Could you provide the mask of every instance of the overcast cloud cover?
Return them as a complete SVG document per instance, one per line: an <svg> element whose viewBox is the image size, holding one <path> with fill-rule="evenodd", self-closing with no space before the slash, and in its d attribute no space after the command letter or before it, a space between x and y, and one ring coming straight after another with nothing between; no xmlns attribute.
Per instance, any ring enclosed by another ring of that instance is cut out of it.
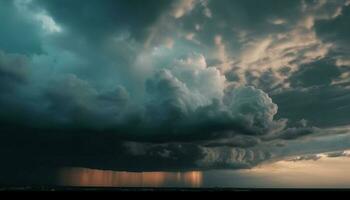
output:
<svg viewBox="0 0 350 200"><path fill-rule="evenodd" d="M67 166L76 166L129 171L178 171L200 169L237 169L253 167L257 164L291 156L344 150L350 147L349 123L350 115L350 71L349 40L350 0L263 0L240 1L236 0L83 0L0 0L0 95L1 155L10 166L18 162Z"/></svg>

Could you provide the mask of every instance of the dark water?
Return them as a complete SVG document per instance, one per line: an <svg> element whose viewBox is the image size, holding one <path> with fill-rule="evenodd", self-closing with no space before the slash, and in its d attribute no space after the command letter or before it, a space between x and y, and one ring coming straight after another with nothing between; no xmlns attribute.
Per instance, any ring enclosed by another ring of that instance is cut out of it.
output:
<svg viewBox="0 0 350 200"><path fill-rule="evenodd" d="M21 187L26 186L38 187L45 186L51 186L55 187L59 186L76 187L116 187L127 188L131 187L160 188L222 188L261 188L275 186L267 183L265 179L243 175L242 175L240 171L234 170L195 171L187 172L127 172L91 169L85 168L69 168L69 167L54 169L50 169L42 167L36 168L27 168L23 167L23 168L1 170L0 177L0 188L6 186L17 186Z"/></svg>
<svg viewBox="0 0 350 200"><path fill-rule="evenodd" d="M174 187L197 188L201 187L203 184L203 172L132 172L123 172L103 170L98 170L83 168L70 168L50 169L44 168L26 169L24 168L15 170L11 169L3 170L0 174L0 186L62 186L85 187Z"/></svg>
<svg viewBox="0 0 350 200"><path fill-rule="evenodd" d="M66 168L60 170L59 179L59 184L68 186L101 187L185 187L194 188L201 187L203 182L203 177L202 172L181 172L176 173L172 172L143 172L139 173L131 172L121 172L98 170L89 169L81 168Z"/></svg>
<svg viewBox="0 0 350 200"><path fill-rule="evenodd" d="M0 172L0 187L9 186L31 186L35 187L40 186L48 186L87 187L134 187L157 188L191 188L214 187L239 187L243 186L241 181L237 179L236 173L230 174L225 171L215 171L203 172L199 171L181 172L127 172L91 169L85 168L70 168L68 167L56 169L50 169L42 167L37 168L7 169ZM249 183L245 185L249 188Z"/></svg>

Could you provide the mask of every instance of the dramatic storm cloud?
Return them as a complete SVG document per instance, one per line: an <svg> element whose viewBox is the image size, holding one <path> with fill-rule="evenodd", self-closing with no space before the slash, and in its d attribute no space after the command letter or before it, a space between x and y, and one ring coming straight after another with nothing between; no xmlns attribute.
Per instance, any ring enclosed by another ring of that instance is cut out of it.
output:
<svg viewBox="0 0 350 200"><path fill-rule="evenodd" d="M349 140L341 141L341 137L348 138L350 62L348 42L350 2L345 0L327 1L289 0L246 1L182 0L163 1L159 0L142 1L138 0L16 0L0 2L0 107L1 154L9 163L18 162L64 166L76 166L129 171L178 171L225 168L231 169L250 168L262 163L291 156L344 150L350 146ZM300 157L301 161L318 157Z"/></svg>

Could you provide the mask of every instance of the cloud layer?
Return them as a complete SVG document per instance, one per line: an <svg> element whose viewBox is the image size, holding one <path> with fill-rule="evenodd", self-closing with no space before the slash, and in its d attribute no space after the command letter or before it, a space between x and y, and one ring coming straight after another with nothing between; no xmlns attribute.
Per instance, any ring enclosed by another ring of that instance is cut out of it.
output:
<svg viewBox="0 0 350 200"><path fill-rule="evenodd" d="M0 3L0 20L5 28L0 30L0 123L4 139L3 156L8 157L25 154L39 163L44 162L60 165L68 165L136 171L149 170L180 170L226 168L249 168L263 162L296 154L307 154L316 151L325 152L338 146L338 140L331 139L332 131L349 123L348 105L349 75L348 41L345 35L350 7L349 1L248 1L177 0L171 1L113 1L107 0L67 1L18 0ZM311 147L301 152L297 147L309 142ZM327 140L329 144L320 149L319 138ZM15 150L12 144L32 143ZM44 143L46 148L37 148Z"/></svg>

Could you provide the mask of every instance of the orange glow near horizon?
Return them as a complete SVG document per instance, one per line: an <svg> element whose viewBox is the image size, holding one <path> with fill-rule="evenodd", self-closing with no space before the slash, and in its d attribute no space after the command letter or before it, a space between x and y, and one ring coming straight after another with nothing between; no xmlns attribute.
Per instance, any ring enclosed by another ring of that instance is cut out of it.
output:
<svg viewBox="0 0 350 200"><path fill-rule="evenodd" d="M200 187L202 184L202 172L187 172L183 173L161 172L143 172L139 173L131 172L121 172L98 170L82 168L65 168L60 171L60 184L70 186L98 187L163 187L179 185L189 187Z"/></svg>

